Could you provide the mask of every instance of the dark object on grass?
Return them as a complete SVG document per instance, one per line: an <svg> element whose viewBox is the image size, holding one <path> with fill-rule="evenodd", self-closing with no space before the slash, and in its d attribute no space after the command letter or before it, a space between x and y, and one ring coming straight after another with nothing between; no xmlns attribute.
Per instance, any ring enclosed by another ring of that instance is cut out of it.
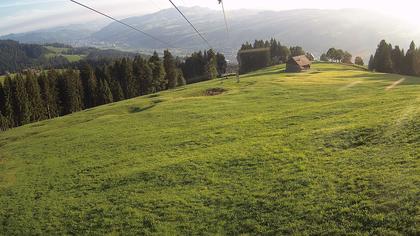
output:
<svg viewBox="0 0 420 236"><path fill-rule="evenodd" d="M226 89L222 88L211 88L206 90L205 89L204 95L207 96L214 96L219 95L227 91Z"/></svg>

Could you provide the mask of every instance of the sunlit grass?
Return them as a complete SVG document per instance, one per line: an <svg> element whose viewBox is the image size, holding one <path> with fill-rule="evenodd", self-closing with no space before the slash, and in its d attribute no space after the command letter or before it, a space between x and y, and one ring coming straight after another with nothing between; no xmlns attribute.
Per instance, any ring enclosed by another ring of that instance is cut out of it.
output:
<svg viewBox="0 0 420 236"><path fill-rule="evenodd" d="M418 235L420 209L418 203L420 174L420 78L410 77L387 91L402 76L373 73L342 65L315 64L312 70L301 74L288 74L283 72L285 66L274 67L243 76L238 84L235 78L223 81L217 80L192 85L183 88L103 106L64 117L25 126L0 134L0 232L6 235L21 234L142 234L192 235L196 234L343 235L349 234L404 235ZM215 96L208 96L209 88L222 92Z"/></svg>

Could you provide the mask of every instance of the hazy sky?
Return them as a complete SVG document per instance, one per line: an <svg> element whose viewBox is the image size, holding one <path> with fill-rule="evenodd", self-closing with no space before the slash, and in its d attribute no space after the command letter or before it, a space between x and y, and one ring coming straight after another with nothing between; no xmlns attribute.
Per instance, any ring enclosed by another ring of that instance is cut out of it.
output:
<svg viewBox="0 0 420 236"><path fill-rule="evenodd" d="M39 29L76 23L81 23L96 20L102 20L102 17L82 8L67 0L0 0L0 35L11 33L16 33ZM416 22L420 22L420 15L418 11L420 4L415 1L409 0L390 1L376 0L352 0L348 1L332 0L305 0L293 1L271 0L225 0L225 6L228 10L244 8L255 9L283 10L308 8L319 9L359 8L379 11L394 15ZM118 18L145 14L171 7L169 0L77 0L87 5L91 6ZM220 9L216 0L172 0L177 4L183 6L199 6Z"/></svg>

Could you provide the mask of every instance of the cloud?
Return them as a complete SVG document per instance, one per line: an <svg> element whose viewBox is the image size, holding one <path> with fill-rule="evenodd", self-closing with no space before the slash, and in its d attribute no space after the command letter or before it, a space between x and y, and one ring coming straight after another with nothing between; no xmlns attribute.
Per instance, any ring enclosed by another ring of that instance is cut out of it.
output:
<svg viewBox="0 0 420 236"><path fill-rule="evenodd" d="M29 31L49 28L59 26L74 24L87 23L100 20L108 20L100 15L82 7L74 4L69 1L58 1L62 3L57 6L53 5L51 8L20 8L21 11L9 16L3 16L3 18L0 22L0 35L25 32ZM140 15L152 11L153 7L149 4L142 1L124 0L116 2L116 1L105 0L95 4L90 1L80 1L117 18L123 18L135 15ZM47 2L54 3L59 2L50 0L51 1L41 1L47 4ZM20 5L31 4L28 2L21 2ZM12 5L10 4L6 6L12 7Z"/></svg>

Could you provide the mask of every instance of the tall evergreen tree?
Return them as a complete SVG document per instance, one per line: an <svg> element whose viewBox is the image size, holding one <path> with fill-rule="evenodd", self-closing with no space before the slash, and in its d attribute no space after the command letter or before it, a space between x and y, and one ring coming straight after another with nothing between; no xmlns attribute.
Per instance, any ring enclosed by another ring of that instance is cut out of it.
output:
<svg viewBox="0 0 420 236"><path fill-rule="evenodd" d="M46 118L43 103L41 96L40 88L38 82L38 78L33 74L29 72L25 74L26 79L25 80L25 87L27 92L29 103L29 107L31 111L31 115L30 120L31 122L38 121L42 120Z"/></svg>
<svg viewBox="0 0 420 236"><path fill-rule="evenodd" d="M3 84L3 88L4 100L3 104L2 115L6 118L9 129L15 126L14 120L15 121L14 117L13 104L13 84L11 76L7 76L4 81Z"/></svg>
<svg viewBox="0 0 420 236"><path fill-rule="evenodd" d="M375 70L375 66L374 57L375 56L371 55L368 63L368 70L373 71Z"/></svg>
<svg viewBox="0 0 420 236"><path fill-rule="evenodd" d="M9 128L9 124L8 119L2 114L5 114L5 96L2 83L0 81L0 131L4 131L8 129Z"/></svg>
<svg viewBox="0 0 420 236"><path fill-rule="evenodd" d="M118 72L119 72L120 83L123 91L124 93L125 98L132 98L136 96L134 80L133 79L133 69L132 62L131 60L127 58L123 58L120 63Z"/></svg>
<svg viewBox="0 0 420 236"><path fill-rule="evenodd" d="M50 118L58 117L60 114L58 94L57 85L59 74L56 70L52 70L48 72L48 75L44 73L40 75L39 79L38 80L40 86L41 96L43 103L45 114L46 117L52 119Z"/></svg>
<svg viewBox="0 0 420 236"><path fill-rule="evenodd" d="M157 53L158 52L154 52L153 56L149 59L150 66L152 70L152 86L156 92L159 91L163 90L166 88L167 84L164 78L165 78L165 70L162 62Z"/></svg>
<svg viewBox="0 0 420 236"><path fill-rule="evenodd" d="M165 80L167 84L167 88L170 89L177 87L177 73L175 60L171 53L170 54L169 50L165 50L164 53L164 63L163 61L165 72Z"/></svg>
<svg viewBox="0 0 420 236"><path fill-rule="evenodd" d="M3 87L3 85L0 81L0 113L4 114L6 112L4 111L5 105L5 93Z"/></svg>
<svg viewBox="0 0 420 236"><path fill-rule="evenodd" d="M227 63L226 59L224 55L220 53L217 53L216 56L217 71L219 76L221 76L226 73L227 69ZM276 43L276 41L272 42L275 43ZM277 51L277 46L276 49Z"/></svg>
<svg viewBox="0 0 420 236"><path fill-rule="evenodd" d="M25 85L25 80L21 74L17 74L13 80L12 83L12 96L14 116L14 123L17 127L18 126L24 125L29 123L31 117L30 104L28 96Z"/></svg>
<svg viewBox="0 0 420 236"><path fill-rule="evenodd" d="M217 60L215 52L214 53L213 49L209 49L206 53L205 56L206 60L205 69L205 74L206 80L210 80L216 78L217 76Z"/></svg>
<svg viewBox="0 0 420 236"><path fill-rule="evenodd" d="M82 88L81 81L78 74L72 70L66 70L60 77L58 81L58 85L60 97L61 109L61 114L65 115L82 110L83 106L82 97Z"/></svg>
<svg viewBox="0 0 420 236"><path fill-rule="evenodd" d="M83 97L84 107L86 108L90 108L95 106L96 105L97 85L97 81L96 76L92 68L87 62L83 62L79 69L80 73L80 76L83 88Z"/></svg>
<svg viewBox="0 0 420 236"><path fill-rule="evenodd" d="M0 131L7 131L5 130L9 129L9 123L7 118L0 112Z"/></svg>
<svg viewBox="0 0 420 236"><path fill-rule="evenodd" d="M124 94L120 84L119 81L115 80L116 79L111 79L110 85L110 89L112 94L113 100L115 102L121 101L125 99L124 96Z"/></svg>
<svg viewBox="0 0 420 236"><path fill-rule="evenodd" d="M387 44L385 40L382 40L378 46L378 48L376 51L374 58L375 65L374 66L375 70L379 72L388 73L393 73L392 56L391 58L392 52L392 46L388 44Z"/></svg>
<svg viewBox="0 0 420 236"><path fill-rule="evenodd" d="M98 96L97 94L98 101L98 105L102 105L106 104L111 103L113 102L113 98L112 95L108 82L104 79L99 79L98 84Z"/></svg>
<svg viewBox="0 0 420 236"><path fill-rule="evenodd" d="M143 95L156 92L155 84L154 86L153 84L153 75L151 67L149 66L149 62L141 57L142 56L138 56L134 59L133 66L133 71L136 89L138 93L138 95Z"/></svg>
<svg viewBox="0 0 420 236"><path fill-rule="evenodd" d="M395 47L392 51L392 55L391 55L393 67L393 71L396 73L403 73L404 58L404 54L403 50L400 50L399 46L395 46Z"/></svg>

